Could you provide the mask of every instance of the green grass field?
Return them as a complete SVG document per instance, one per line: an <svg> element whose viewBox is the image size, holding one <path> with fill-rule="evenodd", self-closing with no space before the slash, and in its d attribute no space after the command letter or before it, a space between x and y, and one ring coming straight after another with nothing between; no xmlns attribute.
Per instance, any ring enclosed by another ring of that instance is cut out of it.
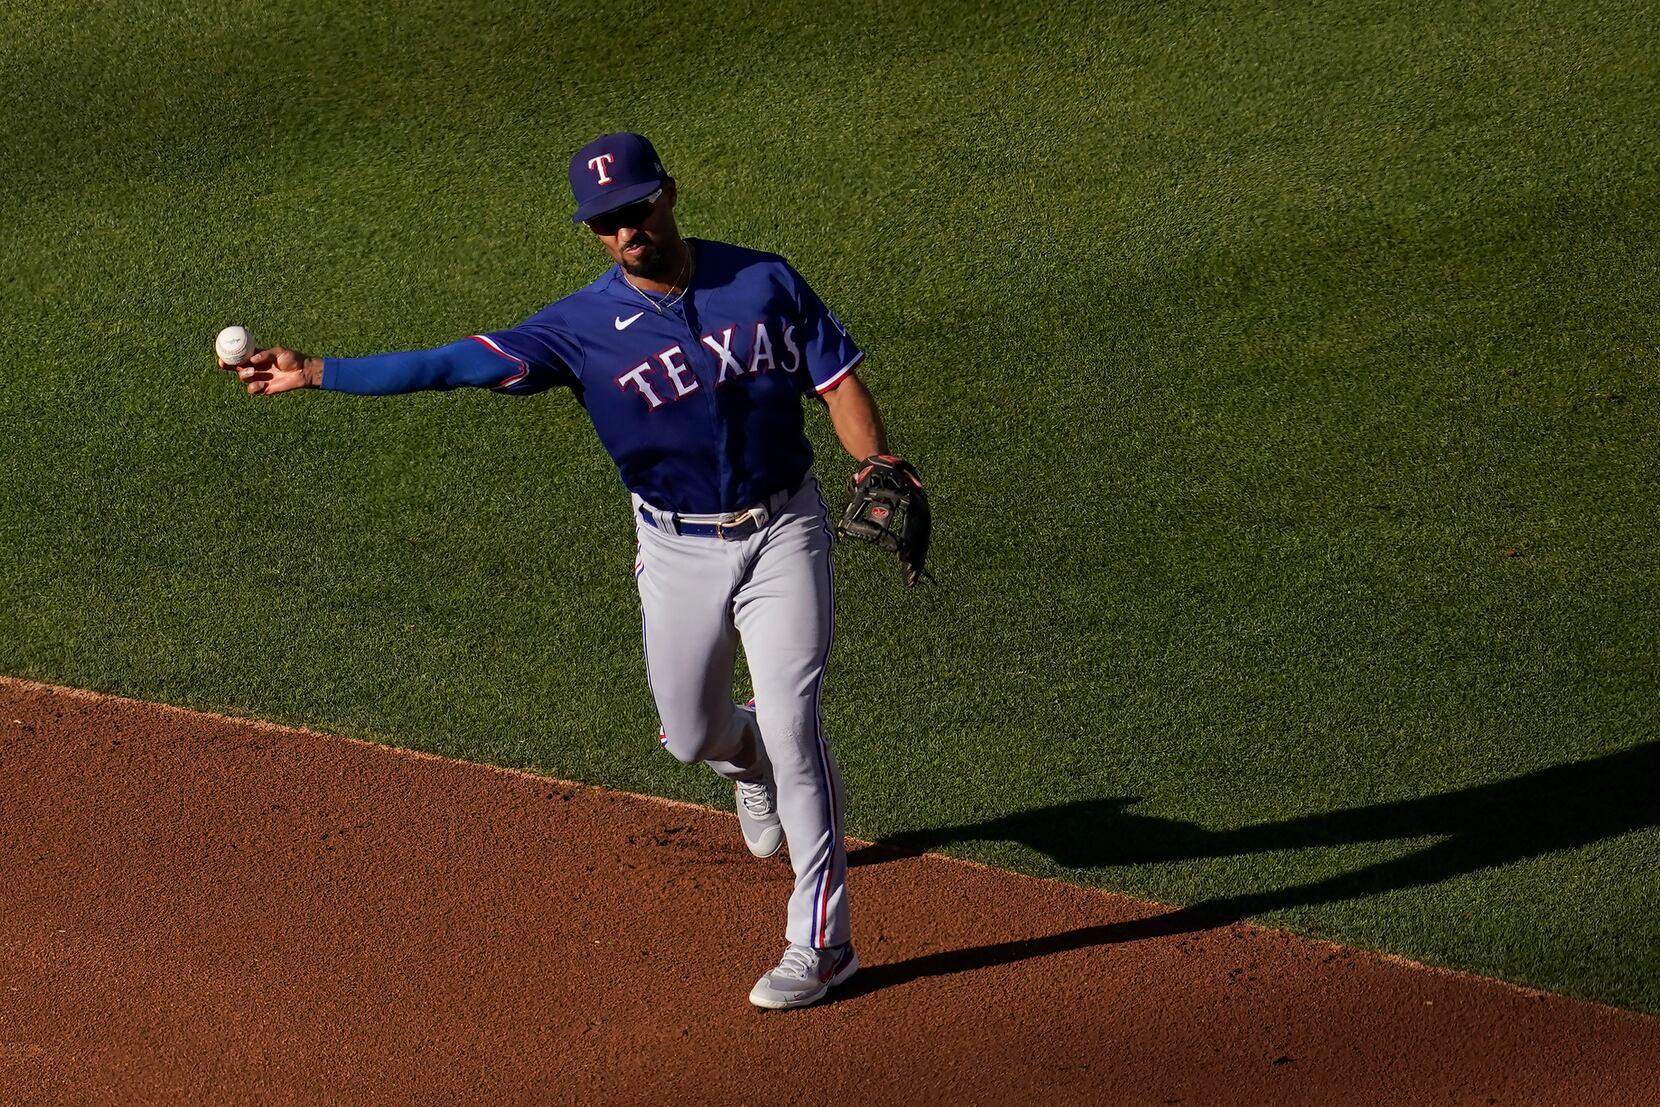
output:
<svg viewBox="0 0 1660 1107"><path fill-rule="evenodd" d="M1632 0L1471 4L816 4L540 5L428 0L349 11L287 0L0 6L0 672L291 722L646 792L729 806L726 788L660 754L640 659L630 523L616 476L569 396L427 395L378 401L315 393L254 401L211 365L210 336L243 321L263 340L339 355L429 345L514 322L599 272L600 247L568 223L567 155L607 129L649 133L681 183L684 230L785 252L872 354L863 374L934 491L938 588L902 594L894 566L861 549L838 552L839 629L826 710L849 783L852 832L1232 915L1660 1013L1660 717L1654 380L1660 371L1660 66L1649 8ZM848 467L816 415L822 472L835 485Z"/></svg>

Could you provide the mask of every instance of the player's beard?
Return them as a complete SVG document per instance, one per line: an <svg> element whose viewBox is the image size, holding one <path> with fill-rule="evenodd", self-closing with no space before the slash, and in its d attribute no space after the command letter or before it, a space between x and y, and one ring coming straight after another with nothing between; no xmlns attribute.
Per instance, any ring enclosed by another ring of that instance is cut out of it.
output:
<svg viewBox="0 0 1660 1107"><path fill-rule="evenodd" d="M673 259L671 253L650 239L642 236L632 241L630 245L638 244L644 247L638 257L630 258L625 249L619 262L629 275L655 281L669 280L677 276L677 272L673 271Z"/></svg>

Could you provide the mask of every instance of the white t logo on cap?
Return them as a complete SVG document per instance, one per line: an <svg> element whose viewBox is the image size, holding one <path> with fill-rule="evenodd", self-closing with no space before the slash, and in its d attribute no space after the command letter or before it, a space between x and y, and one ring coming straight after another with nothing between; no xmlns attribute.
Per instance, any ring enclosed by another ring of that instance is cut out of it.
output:
<svg viewBox="0 0 1660 1107"><path fill-rule="evenodd" d="M606 165L614 160L613 155L607 153L591 159L587 163L588 167L596 170L598 174L598 183L603 186L612 183L612 179L606 172Z"/></svg>

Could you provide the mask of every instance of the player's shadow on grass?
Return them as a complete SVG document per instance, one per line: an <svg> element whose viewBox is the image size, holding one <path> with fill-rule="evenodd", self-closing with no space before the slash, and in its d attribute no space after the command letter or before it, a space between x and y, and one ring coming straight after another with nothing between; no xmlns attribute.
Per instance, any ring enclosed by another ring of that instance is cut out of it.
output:
<svg viewBox="0 0 1660 1107"><path fill-rule="evenodd" d="M1086 927L1046 937L949 951L863 970L847 996L921 977L966 971L1054 953L1210 929L1278 909L1324 904L1419 886L1660 825L1660 743L1649 743L1598 758L1552 767L1515 778L1440 794L1222 831L1210 831L1191 823L1139 815L1127 810L1136 799L1117 797L1035 809L970 825L902 833L850 856L850 865L873 864L969 840L1021 841L1071 869L1237 856L1276 851L1437 836L1442 840L1409 854L1316 881L1216 898L1137 920Z"/></svg>

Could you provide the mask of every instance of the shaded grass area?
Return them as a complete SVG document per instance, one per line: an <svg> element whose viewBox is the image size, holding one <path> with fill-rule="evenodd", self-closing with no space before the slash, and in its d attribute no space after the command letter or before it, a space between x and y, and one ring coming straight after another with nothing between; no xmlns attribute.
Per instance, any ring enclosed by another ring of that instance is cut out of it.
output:
<svg viewBox="0 0 1660 1107"><path fill-rule="evenodd" d="M785 252L872 351L865 375L935 495L937 589L900 595L892 567L858 549L838 552L838 644L826 710L850 786L852 832L1196 906L1218 903L1296 929L1660 1012L1660 833L1645 802L1601 802L1649 768L1656 733L1653 383L1660 346L1656 63L1641 5L1541 3L1501 14L1452 4L1011 6L679 4L671 9L416 3L359 12L226 3L18 6L0 13L0 517L0 671L271 718L680 798L729 803L718 782L661 756L641 668L629 527L615 476L570 398L459 394L372 401L312 394L253 402L211 368L211 333L238 320L264 339L342 355L437 343L520 318L597 273L602 256L566 219L565 157L592 135L626 126L652 134L682 184L684 229ZM843 470L824 419L814 419L827 484Z"/></svg>

